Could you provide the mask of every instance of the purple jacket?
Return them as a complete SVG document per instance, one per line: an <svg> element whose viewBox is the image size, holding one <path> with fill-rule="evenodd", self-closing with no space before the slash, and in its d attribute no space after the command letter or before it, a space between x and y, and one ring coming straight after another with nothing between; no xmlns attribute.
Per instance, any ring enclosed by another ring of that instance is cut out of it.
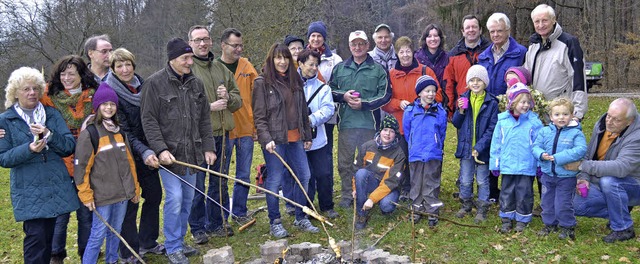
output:
<svg viewBox="0 0 640 264"><path fill-rule="evenodd" d="M439 49L436 51L439 53L437 57L435 62L432 62L428 59L427 54L428 50L421 48L415 52L414 56L418 61L419 63L427 66L432 69L435 73L439 83L441 87L446 87L443 83L443 78L444 70L449 62L449 57L446 51Z"/></svg>

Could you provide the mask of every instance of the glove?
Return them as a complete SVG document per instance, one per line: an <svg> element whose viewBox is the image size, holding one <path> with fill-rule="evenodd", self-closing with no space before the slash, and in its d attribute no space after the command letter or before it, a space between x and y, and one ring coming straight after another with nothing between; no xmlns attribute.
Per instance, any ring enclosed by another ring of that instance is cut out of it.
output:
<svg viewBox="0 0 640 264"><path fill-rule="evenodd" d="M491 170L491 174L495 177L498 177L500 174L500 170Z"/></svg>

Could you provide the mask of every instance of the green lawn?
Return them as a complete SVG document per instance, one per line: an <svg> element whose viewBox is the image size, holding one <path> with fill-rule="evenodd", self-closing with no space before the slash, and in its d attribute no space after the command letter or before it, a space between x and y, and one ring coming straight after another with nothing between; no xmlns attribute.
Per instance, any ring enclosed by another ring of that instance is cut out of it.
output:
<svg viewBox="0 0 640 264"><path fill-rule="evenodd" d="M368 248L386 231L400 221L399 225L381 240L377 246L396 254L412 256L414 249L416 257L415 262L430 263L488 263L501 262L546 263L551 262L574 263L599 263L638 262L640 255L637 239L621 243L607 244L601 241L601 237L609 233L605 226L607 220L601 219L578 218L579 222L576 231L576 241L558 240L555 235L543 238L535 235L542 226L540 218L535 218L528 228L521 234L504 235L497 232L500 222L498 215L498 208L494 206L489 213L489 217L483 228L474 228L464 227L443 221L434 229L427 228L426 221L418 223L415 231L417 235L413 245L411 235L411 224L407 219L407 212L397 211L389 216L381 216L378 209L374 207L374 213L365 232L357 236L359 248ZM0 169L0 248L0 263L22 263L22 233L21 224L14 221L10 202L8 169ZM260 213L256 225L228 239L213 239L208 244L197 247L203 252L209 249L229 245L233 246L236 262L244 262L259 258L259 245L270 239L267 213ZM446 153L443 167L441 199L446 203L441 212L442 217L451 218L457 221L453 215L458 209L459 204L451 195L456 191L455 182L459 169L458 161L453 155L456 145L455 129L450 125L447 135ZM594 123L607 108L612 98L589 98L589 111L583 122L584 132L589 140ZM352 210L344 210L335 206L342 217L333 221L336 227L328 229L332 236L338 240L351 240ZM327 247L326 235L301 233L292 226L293 217L283 216L285 226L293 236L289 238L289 245L306 241L319 243ZM70 256L66 261L78 264L75 215L72 215L67 243L67 249ZM256 148L253 167L263 161L261 152ZM166 263L165 257L149 257L148 263ZM264 204L264 200L249 202L249 208L255 208ZM459 221L466 224L473 224L473 217L468 217ZM334 186L339 187L339 179L336 168ZM201 257L191 257L192 263L201 263ZM640 216L636 210L631 214L636 222ZM232 175L235 164L232 159ZM636 105L640 105L640 100L636 100ZM189 233L187 240L192 240ZM539 198L536 194L536 204Z"/></svg>

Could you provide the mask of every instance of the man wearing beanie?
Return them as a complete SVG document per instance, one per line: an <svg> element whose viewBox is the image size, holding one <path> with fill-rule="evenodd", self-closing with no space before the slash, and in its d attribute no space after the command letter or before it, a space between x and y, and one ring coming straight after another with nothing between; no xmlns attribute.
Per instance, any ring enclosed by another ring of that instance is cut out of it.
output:
<svg viewBox="0 0 640 264"><path fill-rule="evenodd" d="M173 160L177 160L192 164L207 164L212 165L216 159L214 142L210 117L210 109L203 83L191 73L191 66L193 62L193 54L192 49L187 42L179 38L174 38L167 43L167 66L150 76L142 86L141 99L141 116L143 128L150 147L155 153L159 153L158 158L163 167L159 170L165 193L163 232L166 238L165 242L166 254L170 263L189 263L187 256L197 254L197 250L185 244L184 237L187 231L187 222L195 190L180 181L179 177L193 185L196 181L196 170L173 164Z"/></svg>
<svg viewBox="0 0 640 264"><path fill-rule="evenodd" d="M337 111L339 116L338 127L339 131L338 150L338 169L341 179L341 190L342 198L339 204L341 207L348 208L352 207L352 187L351 183L356 169L351 161L355 154L356 148L375 135L376 131L380 126L380 107L388 103L391 97L391 89L387 71L383 66L375 62L371 56L367 53L369 46L367 35L362 31L357 30L349 35L349 44L352 57L335 66L329 84L332 90L334 102L340 103Z"/></svg>
<svg viewBox="0 0 640 264"><path fill-rule="evenodd" d="M391 214L395 209L394 203L398 202L400 193L399 186L404 176L403 173L406 162L406 156L398 144L399 128L398 122L392 115L388 115L382 122L380 129L375 135L373 139L366 142L358 148L358 155L355 161L355 165L358 169L355 174L353 196L356 200L356 206L357 212L355 229L364 229L367 223L369 211L377 202L380 206L381 212L385 215Z"/></svg>
<svg viewBox="0 0 640 264"><path fill-rule="evenodd" d="M326 42L328 37L326 25L321 21L317 21L310 23L307 34L308 44L307 48L316 51L321 54L321 58L318 66L318 70L326 81L330 80L333 68L340 62L342 62L342 58L334 51L333 52Z"/></svg>

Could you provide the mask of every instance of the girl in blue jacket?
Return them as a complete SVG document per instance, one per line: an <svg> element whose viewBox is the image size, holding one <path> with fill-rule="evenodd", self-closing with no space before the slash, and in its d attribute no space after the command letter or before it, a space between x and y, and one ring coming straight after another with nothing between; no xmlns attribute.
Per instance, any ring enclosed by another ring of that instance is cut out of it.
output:
<svg viewBox="0 0 640 264"><path fill-rule="evenodd" d="M532 218L533 196L533 179L536 174L537 162L531 151L538 131L543 125L536 114L530 110L534 104L533 100L525 84L517 83L509 89L511 89L508 99L508 110L498 115L498 121L493 134L490 151L490 160L489 167L495 177L502 172L502 181L500 197L500 216L502 220L502 226L499 232L508 233L512 228L512 220L516 220L515 232L522 232Z"/></svg>
<svg viewBox="0 0 640 264"><path fill-rule="evenodd" d="M549 107L551 124L541 129L534 143L533 154L538 160L543 173L541 179L543 185L541 205L543 209L541 216L545 227L537 233L541 236L545 236L552 232L556 231L559 224L561 233L557 236L561 239L576 239L574 230L576 222L572 200L575 192L577 171L570 171L563 168L563 165L581 160L586 154L586 140L579 123L573 120L574 105L570 99L563 97L559 97L550 102Z"/></svg>

